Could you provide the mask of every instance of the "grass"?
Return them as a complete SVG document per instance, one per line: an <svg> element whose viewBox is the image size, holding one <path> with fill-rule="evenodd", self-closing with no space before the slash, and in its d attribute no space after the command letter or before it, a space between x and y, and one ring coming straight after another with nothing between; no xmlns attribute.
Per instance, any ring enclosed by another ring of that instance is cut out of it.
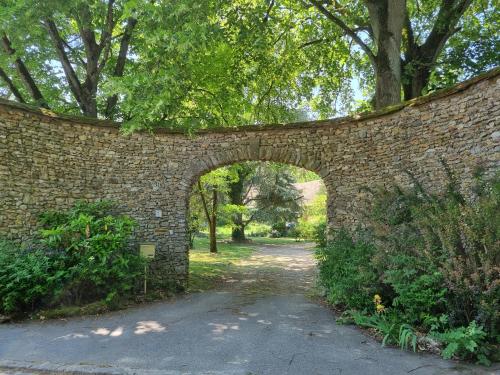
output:
<svg viewBox="0 0 500 375"><path fill-rule="evenodd" d="M209 251L209 243L208 238L196 238L194 242L194 247L190 250L189 259L190 262L189 267L190 272L189 279L189 285L188 290L193 291L197 291L210 289L218 283L224 275L228 274L239 260L250 257L254 250L249 244L237 244L218 241L218 253L212 255Z"/></svg>
<svg viewBox="0 0 500 375"><path fill-rule="evenodd" d="M258 237L250 238L250 243L233 243L229 242L229 238L222 236L222 238L218 238L218 253L212 255L209 251L209 243L208 238L196 238L194 242L194 248L190 250L189 259L190 259L189 270L189 291L201 291L210 289L217 285L226 276L237 271L239 261L249 258L253 253L255 249L254 244L265 245L295 243L295 239L291 238L278 238Z"/></svg>

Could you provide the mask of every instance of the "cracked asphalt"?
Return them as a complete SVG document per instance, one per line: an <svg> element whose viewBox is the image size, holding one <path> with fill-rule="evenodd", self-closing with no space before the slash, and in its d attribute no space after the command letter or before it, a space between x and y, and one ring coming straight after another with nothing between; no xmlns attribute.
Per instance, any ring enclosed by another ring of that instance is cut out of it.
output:
<svg viewBox="0 0 500 375"><path fill-rule="evenodd" d="M251 258L242 261L241 272L230 275L217 290L183 296L173 301L161 302L95 317L4 325L0 326L0 374L51 374L55 373L92 374L241 375L344 375L355 374L370 375L413 374L499 374L498 370L442 360L438 356L411 353L392 348L384 348L354 327L337 325L332 311L308 297L313 283L315 266L310 246L302 244L261 246Z"/></svg>

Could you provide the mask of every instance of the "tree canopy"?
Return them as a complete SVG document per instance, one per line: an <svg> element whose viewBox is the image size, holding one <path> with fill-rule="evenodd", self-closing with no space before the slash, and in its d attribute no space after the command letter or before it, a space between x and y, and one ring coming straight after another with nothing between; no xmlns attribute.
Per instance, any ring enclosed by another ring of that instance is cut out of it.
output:
<svg viewBox="0 0 500 375"><path fill-rule="evenodd" d="M30 103L62 112L123 121L128 130L163 126L187 129L269 122L283 122L313 118L326 118L356 110L382 106L420 95L489 69L497 64L500 47L498 31L499 12L495 0L386 0L382 1L306 0L180 0L175 2L159 0L3 0L0 4L0 95L21 102ZM356 103L354 99L363 96L364 102Z"/></svg>

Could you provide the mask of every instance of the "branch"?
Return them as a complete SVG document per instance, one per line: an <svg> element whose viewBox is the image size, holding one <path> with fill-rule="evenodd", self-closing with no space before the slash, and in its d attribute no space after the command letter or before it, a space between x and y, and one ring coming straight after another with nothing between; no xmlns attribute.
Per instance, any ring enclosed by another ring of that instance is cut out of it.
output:
<svg viewBox="0 0 500 375"><path fill-rule="evenodd" d="M322 39L317 39L310 41L304 43L299 46L299 50L300 49L316 44L322 43L328 41L328 39L324 38L320 38Z"/></svg>
<svg viewBox="0 0 500 375"><path fill-rule="evenodd" d="M255 213L253 213L248 220L242 220L242 223L245 228L250 222L254 220L255 216Z"/></svg>
<svg viewBox="0 0 500 375"><path fill-rule="evenodd" d="M24 103L26 102L22 96L22 95L9 77L4 70L0 67L0 77L4 80L12 94L14 95L19 102Z"/></svg>
<svg viewBox="0 0 500 375"><path fill-rule="evenodd" d="M376 56L371 50L356 33L354 30L353 30L345 23L339 18L325 8L319 1L315 0L309 0L312 5L314 6L324 15L331 21L341 28L345 33L353 39L368 56L373 66L376 66Z"/></svg>
<svg viewBox="0 0 500 375"><path fill-rule="evenodd" d="M115 24L113 17L113 10L114 0L108 0L108 6L106 20L106 25L102 34L99 45L100 52L104 51L102 55L101 61L98 65L98 72L101 72L105 66L107 62L109 57L112 44L112 34Z"/></svg>
<svg viewBox="0 0 500 375"><path fill-rule="evenodd" d="M45 25L52 40L56 50L58 56L64 71L68 84L80 107L85 114L86 110L84 102L84 98L81 84L70 62L66 52L64 48L64 43L58 31L57 27L52 19L45 19Z"/></svg>
<svg viewBox="0 0 500 375"><path fill-rule="evenodd" d="M21 58L17 57L14 62L18 73L26 88L32 97L40 106L45 108L49 108L47 103L42 94ZM7 35L4 32L1 41L4 50L7 55L12 56L17 52L12 48L11 43Z"/></svg>
<svg viewBox="0 0 500 375"><path fill-rule="evenodd" d="M270 13L275 4L275 0L270 0L269 3L267 10L263 19L263 21L264 23L268 21L269 19Z"/></svg>
<svg viewBox="0 0 500 375"><path fill-rule="evenodd" d="M119 52L117 60L113 74L114 77L119 77L123 76L124 70L125 65L130 43L132 37L133 31L137 23L137 19L129 16L125 30L122 39L121 39ZM105 113L106 117L111 118L115 107L118 101L118 96L115 94L107 99L107 103Z"/></svg>
<svg viewBox="0 0 500 375"><path fill-rule="evenodd" d="M441 52L445 44L450 37L461 29L456 27L457 23L471 4L473 0L442 0L441 6L432 30L424 43L421 47L422 55L425 64L432 66Z"/></svg>
<svg viewBox="0 0 500 375"><path fill-rule="evenodd" d="M79 60L82 65L86 65L85 61L80 57L78 53L74 50L66 40L62 39L63 43L67 49L71 52L73 56Z"/></svg>
<svg viewBox="0 0 500 375"><path fill-rule="evenodd" d="M229 124L229 123L224 114L224 109L222 105L219 101L216 95L212 92L206 89L200 88L193 88L194 91L199 91L207 94L213 97L215 101L221 112L221 116L224 123Z"/></svg>

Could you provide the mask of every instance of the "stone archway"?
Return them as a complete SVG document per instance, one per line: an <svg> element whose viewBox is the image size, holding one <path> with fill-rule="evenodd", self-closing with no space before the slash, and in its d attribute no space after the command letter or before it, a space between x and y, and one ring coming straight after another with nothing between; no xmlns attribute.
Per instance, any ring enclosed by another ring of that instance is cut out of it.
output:
<svg viewBox="0 0 500 375"><path fill-rule="evenodd" d="M498 170L500 158L499 69L435 95L417 99L380 113L330 120L294 124L252 126L206 130L191 136L170 131L143 132L127 136L120 135L119 124L59 115L10 102L0 100L0 234L23 240L29 239L36 231L38 213L50 208L66 208L78 199L111 199L119 203L121 211L134 217L139 225L134 242L153 242L158 249L154 268L166 279L186 280L187 274L187 202L191 186L203 173L224 165L251 160L272 161L294 165L317 172L325 183L329 197L327 210L330 226L355 225L360 218L362 187L393 183L411 184L405 170L409 170L431 189L441 187L445 174L438 159L443 158L462 181L465 189L470 184L475 167L480 163L490 174Z"/></svg>

